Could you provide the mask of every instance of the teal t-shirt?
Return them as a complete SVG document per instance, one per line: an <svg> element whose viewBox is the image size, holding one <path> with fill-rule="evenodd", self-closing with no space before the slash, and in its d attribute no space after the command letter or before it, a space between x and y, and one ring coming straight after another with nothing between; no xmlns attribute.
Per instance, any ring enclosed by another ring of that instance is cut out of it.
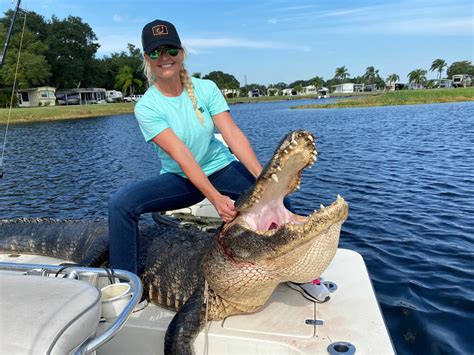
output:
<svg viewBox="0 0 474 355"><path fill-rule="evenodd" d="M135 107L135 115L142 133L146 141L150 142L153 138L164 130L170 128L190 150L196 160L207 176L223 168L236 159L222 142L214 137L214 123L211 116L230 110L222 94L213 81L191 78L198 106L205 120L204 126L197 116L186 90L178 97L168 97L163 95L155 86L151 86L137 103ZM164 151L158 146L152 142L157 152L162 165L160 173L175 173L181 176L186 177L177 163Z"/></svg>

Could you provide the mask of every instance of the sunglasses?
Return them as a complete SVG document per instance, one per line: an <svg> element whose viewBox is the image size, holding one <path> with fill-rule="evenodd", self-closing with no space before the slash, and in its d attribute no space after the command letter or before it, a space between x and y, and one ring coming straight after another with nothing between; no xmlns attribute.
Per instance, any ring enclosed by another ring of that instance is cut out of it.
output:
<svg viewBox="0 0 474 355"><path fill-rule="evenodd" d="M161 56L163 51L167 51L166 52L169 56L174 57L178 55L180 49L176 48L168 47L164 48L159 48L154 50L148 54L151 59L154 60L158 60Z"/></svg>

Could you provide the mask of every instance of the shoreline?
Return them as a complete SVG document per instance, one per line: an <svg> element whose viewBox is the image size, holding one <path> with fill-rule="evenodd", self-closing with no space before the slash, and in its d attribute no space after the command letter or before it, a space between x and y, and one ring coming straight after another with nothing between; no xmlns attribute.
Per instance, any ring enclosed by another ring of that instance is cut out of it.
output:
<svg viewBox="0 0 474 355"><path fill-rule="evenodd" d="M340 98L337 102L325 104L313 96L300 96L296 97L278 96L267 96L255 98L240 97L226 100L229 105L252 103L261 103L277 101L295 101L295 106L291 106L292 109L369 107L395 105L428 104L474 101L474 87L468 88L418 90L406 90L393 92L369 93L333 94L331 98ZM10 124L17 124L43 122L79 119L91 118L120 115L133 114L134 103L110 103L106 104L80 105L16 108L11 109ZM3 107L0 111L0 126L7 125L9 109ZM297 100L315 100L316 104L306 105L297 105Z"/></svg>
<svg viewBox="0 0 474 355"><path fill-rule="evenodd" d="M294 106L290 107L294 109L335 108L344 108L390 106L412 105L423 104L447 103L460 102L465 102L474 101L474 87L467 88L445 89L413 90L394 91L375 94L370 96L352 97L346 99L342 99L336 102L325 104L317 104Z"/></svg>

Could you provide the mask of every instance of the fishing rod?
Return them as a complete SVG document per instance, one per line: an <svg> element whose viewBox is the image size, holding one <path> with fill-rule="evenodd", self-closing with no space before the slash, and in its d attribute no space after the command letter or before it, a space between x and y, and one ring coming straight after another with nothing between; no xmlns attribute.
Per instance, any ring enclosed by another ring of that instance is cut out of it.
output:
<svg viewBox="0 0 474 355"><path fill-rule="evenodd" d="M10 24L5 40L0 58L0 67L3 65L5 60L9 42L11 36L18 11L20 6L21 0L17 0L17 4Z"/></svg>
<svg viewBox="0 0 474 355"><path fill-rule="evenodd" d="M9 124L13 102L13 98L15 90L19 64L21 49L26 22L26 13L25 15L20 43L17 62L12 90L11 98L7 121L3 143L0 159L0 178L3 178L4 173L3 168L3 163L6 145ZM17 4L14 12L12 18L3 47L0 59L0 69L3 65L5 60L9 42L11 37L16 19L17 14L20 10L20 6L21 0L17 0Z"/></svg>

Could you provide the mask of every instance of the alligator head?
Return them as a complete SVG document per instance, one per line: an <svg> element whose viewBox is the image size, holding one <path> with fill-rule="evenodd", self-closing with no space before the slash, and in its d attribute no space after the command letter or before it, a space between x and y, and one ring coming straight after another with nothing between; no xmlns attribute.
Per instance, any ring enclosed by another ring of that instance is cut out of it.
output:
<svg viewBox="0 0 474 355"><path fill-rule="evenodd" d="M294 131L285 136L271 159L267 164L251 189L244 194L235 204L238 214L234 220L226 224L215 239L213 248L209 250L204 259L204 273L213 295L220 298L219 302L215 302L214 314L248 312L256 310L266 302L278 284L285 281L308 282L319 276L325 270L336 253L342 224L348 216L348 205L339 195L331 206L321 208L308 216L297 215L285 208L283 200L286 196L299 188L303 169L314 164L317 154L314 136L308 131Z"/></svg>

